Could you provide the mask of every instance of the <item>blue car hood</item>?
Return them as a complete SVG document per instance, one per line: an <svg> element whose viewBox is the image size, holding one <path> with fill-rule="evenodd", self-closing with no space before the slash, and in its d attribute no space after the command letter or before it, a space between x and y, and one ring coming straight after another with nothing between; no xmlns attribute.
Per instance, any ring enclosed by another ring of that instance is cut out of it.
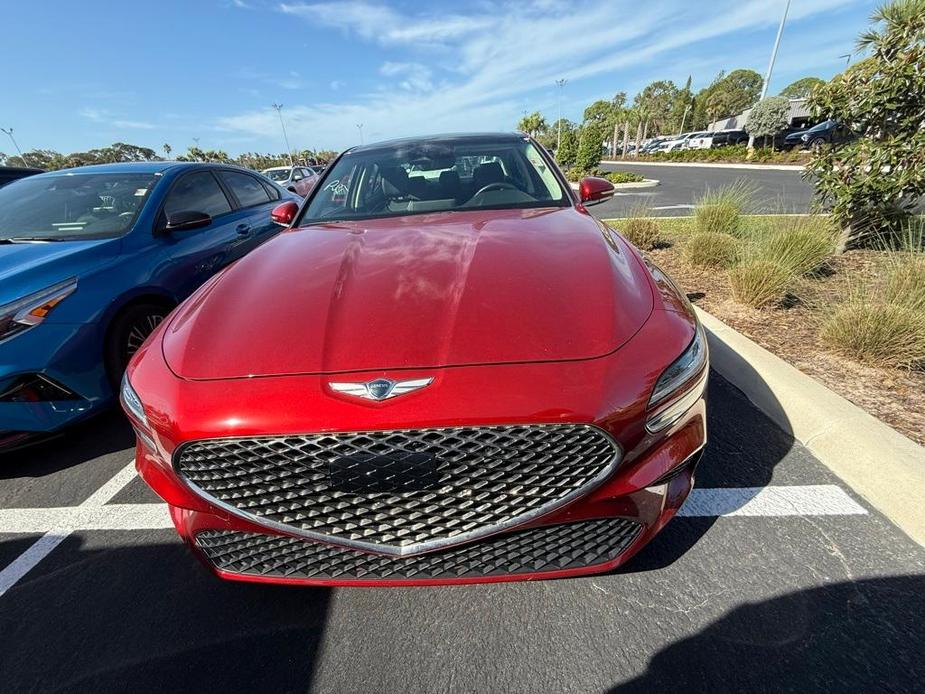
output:
<svg viewBox="0 0 925 694"><path fill-rule="evenodd" d="M119 239L103 239L99 240L81 240L47 243L22 243L0 244L0 305L69 278L81 275L96 268L118 253Z"/></svg>

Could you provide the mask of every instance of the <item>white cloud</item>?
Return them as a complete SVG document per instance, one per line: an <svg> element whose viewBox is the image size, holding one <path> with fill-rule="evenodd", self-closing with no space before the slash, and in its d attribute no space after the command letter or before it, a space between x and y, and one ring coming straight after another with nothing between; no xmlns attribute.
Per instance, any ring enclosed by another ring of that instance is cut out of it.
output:
<svg viewBox="0 0 925 694"><path fill-rule="evenodd" d="M356 43L375 44L391 58L379 67L379 87L338 103L288 104L285 113L290 136L309 146L349 145L357 138L355 123L365 123L369 132L380 132L389 137L429 132L512 128L524 108L545 110L554 117L556 79L568 78L567 93L579 94L585 81L595 77L598 84L612 74L615 83L612 92L627 88L627 84L695 69L695 65L678 61L678 53L695 45L705 57L704 64L717 60L725 67L752 67L763 72L767 57L763 56L754 65L742 64L739 56L700 48L710 41L741 39L758 30L773 34L783 7L765 0L719 0L706 13L700 5L679 0L651 4L642 9L629 2L599 2L563 11L561 3L544 0L482 4L466 15L399 10L378 1L348 0L337 3L283 3L277 9L314 25L343 31ZM280 125L269 108L221 117L217 127L259 138L274 138ZM803 0L792 7L790 23L827 14L861 0ZM347 49L362 55L363 45L348 45ZM694 76L704 82L713 77L712 73Z"/></svg>
<svg viewBox="0 0 925 694"><path fill-rule="evenodd" d="M113 117L111 113L105 109L98 109L87 107L79 110L79 115L91 121L119 129L133 129L150 130L157 129L158 125L145 121L124 119Z"/></svg>

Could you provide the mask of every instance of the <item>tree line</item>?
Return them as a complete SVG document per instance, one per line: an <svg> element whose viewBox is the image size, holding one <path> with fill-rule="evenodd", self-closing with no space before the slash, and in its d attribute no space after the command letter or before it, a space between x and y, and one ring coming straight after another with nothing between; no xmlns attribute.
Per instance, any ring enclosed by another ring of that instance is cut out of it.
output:
<svg viewBox="0 0 925 694"><path fill-rule="evenodd" d="M174 149L166 142L162 147L163 156L151 148L120 142L109 146L65 154L49 149L35 149L19 155L7 155L0 151L0 165L36 167L49 171L98 164L170 160ZM276 166L290 165L290 156L284 152L280 154L247 152L231 158L224 150L207 149L191 146L183 153L172 158L178 161L196 161L232 164L255 170L260 170ZM292 161L297 164L308 165L328 163L338 155L332 150L302 150L292 153Z"/></svg>
<svg viewBox="0 0 925 694"><path fill-rule="evenodd" d="M720 72L709 85L695 93L691 87L691 77L681 88L670 80L653 81L638 93L629 104L625 91L616 93L612 99L595 101L584 109L582 124L563 119L550 124L539 111L525 116L518 122L518 129L530 134L548 149L562 149L557 156L560 162L586 171L594 168L600 160L600 151L604 142L641 141L653 136L706 129L709 124L721 118L736 115L755 104L761 93L763 77L751 69L737 69L728 73ZM816 86L826 83L817 77L805 77L787 86L779 95L788 98L808 98Z"/></svg>

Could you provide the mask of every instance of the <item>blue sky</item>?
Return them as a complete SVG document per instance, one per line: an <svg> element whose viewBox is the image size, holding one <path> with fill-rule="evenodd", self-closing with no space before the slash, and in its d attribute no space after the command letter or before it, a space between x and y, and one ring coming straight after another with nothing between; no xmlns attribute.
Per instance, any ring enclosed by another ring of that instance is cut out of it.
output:
<svg viewBox="0 0 925 694"><path fill-rule="evenodd" d="M365 141L432 132L511 129L524 111L540 110L552 121L556 116L556 79L565 78L562 115L579 120L586 104L624 90L631 96L653 79L671 79L680 84L691 74L695 89L708 84L719 70L749 67L763 74L785 0L720 0L699 4L688 0L624 1L419 2L259 0L160 0L148 2L4 0L4 39L0 48L0 127L11 128L23 149L49 148L67 152L125 141L159 148L166 142L179 152L198 139L202 148L222 148L230 153L285 150L273 102L280 102L293 147L342 149L359 141L361 122ZM876 3L869 0L794 0L769 93L806 74L828 77L839 71ZM12 144L0 133L0 151L11 152Z"/></svg>

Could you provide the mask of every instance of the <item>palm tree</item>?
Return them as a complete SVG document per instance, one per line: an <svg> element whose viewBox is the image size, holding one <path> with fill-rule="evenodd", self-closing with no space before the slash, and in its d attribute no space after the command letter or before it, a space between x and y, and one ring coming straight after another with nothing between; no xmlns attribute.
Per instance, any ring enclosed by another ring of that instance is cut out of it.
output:
<svg viewBox="0 0 925 694"><path fill-rule="evenodd" d="M172 148L169 143L165 143L162 147L166 157L169 159L172 151Z"/></svg>

